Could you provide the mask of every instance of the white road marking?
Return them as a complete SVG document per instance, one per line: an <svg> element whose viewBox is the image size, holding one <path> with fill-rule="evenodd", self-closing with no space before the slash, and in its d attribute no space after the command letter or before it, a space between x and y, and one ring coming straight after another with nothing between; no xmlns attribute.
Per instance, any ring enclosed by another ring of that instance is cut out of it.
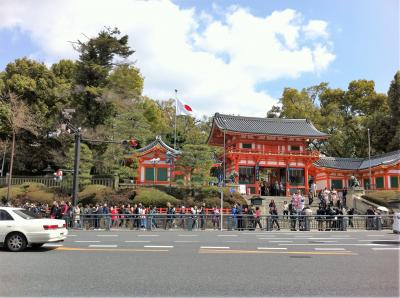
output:
<svg viewBox="0 0 400 298"><path fill-rule="evenodd" d="M123 242L130 243L149 243L152 241L148 240L128 240Z"/></svg>
<svg viewBox="0 0 400 298"><path fill-rule="evenodd" d="M77 235L68 234L67 236L70 237L76 237Z"/></svg>
<svg viewBox="0 0 400 298"><path fill-rule="evenodd" d="M281 240L275 241L272 240L268 242L275 243L291 243L294 241L287 241Z"/></svg>
<svg viewBox="0 0 400 298"><path fill-rule="evenodd" d="M307 237L297 238L284 237L280 238L264 237L260 238L262 237L256 239L265 240L345 240L356 239L354 238L335 238L329 237L331 238L323 237L311 237L305 238Z"/></svg>
<svg viewBox="0 0 400 298"><path fill-rule="evenodd" d="M119 246L115 245L90 245L87 247L100 248L115 248Z"/></svg>
<svg viewBox="0 0 400 298"><path fill-rule="evenodd" d="M394 242L399 240L397 239L378 239L380 240L374 239L371 239L367 240L357 240L360 242L371 242L375 241L379 242L386 241L392 241Z"/></svg>
<svg viewBox="0 0 400 298"><path fill-rule="evenodd" d="M172 248L175 246L162 246L148 245L143 246L146 248Z"/></svg>
<svg viewBox="0 0 400 298"><path fill-rule="evenodd" d="M225 247L219 246L221 247L215 246L201 246L200 249L230 249L230 247Z"/></svg>
<svg viewBox="0 0 400 298"><path fill-rule="evenodd" d="M387 235L385 234L380 234L376 235L366 235L369 237L384 237Z"/></svg>
<svg viewBox="0 0 400 298"><path fill-rule="evenodd" d="M190 235L192 234L187 235L183 234L177 235L180 237L196 237L199 235Z"/></svg>
<svg viewBox="0 0 400 298"><path fill-rule="evenodd" d="M377 251L382 250L400 250L400 247L387 247L385 248L373 248L371 249Z"/></svg>
<svg viewBox="0 0 400 298"><path fill-rule="evenodd" d="M317 251L343 251L346 249L342 248L313 248Z"/></svg>
<svg viewBox="0 0 400 298"><path fill-rule="evenodd" d="M278 245L283 245L300 246L317 246L321 245L330 246L338 246L336 245L344 246L387 246L389 245L383 244L367 244L353 243L355 244L342 243L328 244L330 243L325 244L321 243L315 243L311 244L307 243L308 244L280 244Z"/></svg>
<svg viewBox="0 0 400 298"><path fill-rule="evenodd" d="M306 239L315 240L341 240L356 239L354 238L343 238L339 237L335 238L331 237L327 238L329 237L311 237L313 238L308 238Z"/></svg>
<svg viewBox="0 0 400 298"><path fill-rule="evenodd" d="M269 247L257 247L258 250L287 250L287 248Z"/></svg>
<svg viewBox="0 0 400 298"><path fill-rule="evenodd" d="M329 241L326 240L322 241L314 241L317 243L336 243L339 241Z"/></svg>
<svg viewBox="0 0 400 298"><path fill-rule="evenodd" d="M148 235L144 234L146 235L136 235L139 237L159 237L159 235L147 234Z"/></svg>
<svg viewBox="0 0 400 298"><path fill-rule="evenodd" d="M98 237L117 237L120 235L95 235Z"/></svg>
<svg viewBox="0 0 400 298"><path fill-rule="evenodd" d="M225 235L221 234L223 235L216 235L219 237L236 237L239 235Z"/></svg>
<svg viewBox="0 0 400 298"><path fill-rule="evenodd" d="M252 232L254 233L248 232L244 232L240 234L243 235L262 235L266 236L267 235L272 237L275 235L268 235L268 233L266 232L262 233L258 233Z"/></svg>
<svg viewBox="0 0 400 298"><path fill-rule="evenodd" d="M45 247L61 247L64 245L60 244L50 243L46 243L42 246Z"/></svg>
<svg viewBox="0 0 400 298"><path fill-rule="evenodd" d="M176 240L173 242L178 243L197 243L201 241L196 240Z"/></svg>
<svg viewBox="0 0 400 298"><path fill-rule="evenodd" d="M86 241L83 240L81 241L75 241L73 242L80 243L98 243L101 241L88 241L84 240Z"/></svg>

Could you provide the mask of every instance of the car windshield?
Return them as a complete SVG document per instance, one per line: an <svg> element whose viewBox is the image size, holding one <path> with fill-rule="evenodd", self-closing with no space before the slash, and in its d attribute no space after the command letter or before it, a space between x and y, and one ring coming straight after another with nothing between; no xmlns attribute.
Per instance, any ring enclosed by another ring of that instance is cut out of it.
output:
<svg viewBox="0 0 400 298"><path fill-rule="evenodd" d="M27 220L40 218L37 215L30 211L25 209L17 209L12 211L21 217Z"/></svg>

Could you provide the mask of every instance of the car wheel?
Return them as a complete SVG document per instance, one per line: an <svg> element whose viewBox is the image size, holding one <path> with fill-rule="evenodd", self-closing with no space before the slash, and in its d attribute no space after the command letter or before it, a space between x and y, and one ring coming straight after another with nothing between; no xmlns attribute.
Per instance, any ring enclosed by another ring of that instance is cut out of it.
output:
<svg viewBox="0 0 400 298"><path fill-rule="evenodd" d="M8 234L6 241L6 246L8 250L15 252L21 251L25 249L27 245L27 241L24 235L20 233L13 233L9 235Z"/></svg>
<svg viewBox="0 0 400 298"><path fill-rule="evenodd" d="M43 246L45 244L43 243L33 243L31 244L32 248L38 248Z"/></svg>

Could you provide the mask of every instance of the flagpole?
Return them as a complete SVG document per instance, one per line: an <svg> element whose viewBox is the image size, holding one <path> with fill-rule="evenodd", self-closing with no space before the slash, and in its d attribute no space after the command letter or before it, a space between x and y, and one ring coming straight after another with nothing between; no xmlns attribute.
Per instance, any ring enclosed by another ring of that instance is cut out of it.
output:
<svg viewBox="0 0 400 298"><path fill-rule="evenodd" d="M176 121L177 117L176 119L177 111L177 94L178 90L176 88L175 90L175 108L174 125L174 149L176 149L176 138L177 130Z"/></svg>

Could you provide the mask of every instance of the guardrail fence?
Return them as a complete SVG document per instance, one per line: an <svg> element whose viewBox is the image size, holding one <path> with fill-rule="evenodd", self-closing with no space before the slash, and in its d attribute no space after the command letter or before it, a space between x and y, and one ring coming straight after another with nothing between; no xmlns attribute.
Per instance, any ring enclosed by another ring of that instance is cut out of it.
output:
<svg viewBox="0 0 400 298"><path fill-rule="evenodd" d="M309 231L313 230L326 231L345 231L350 229L365 230L374 230L391 229L393 222L393 216L381 216L359 215L349 216L345 215L333 216L321 216L313 215L309 216L301 215L274 216L268 215L257 218L251 215L233 216L224 213L223 218L223 229L228 230L250 230L248 231L262 230L269 231L282 229L294 231ZM68 227L87 230L94 229L115 229L158 230L158 229L193 230L220 229L220 214L167 214L155 213L153 214L140 215L134 214L84 214L76 215L72 217L62 217L66 220Z"/></svg>

